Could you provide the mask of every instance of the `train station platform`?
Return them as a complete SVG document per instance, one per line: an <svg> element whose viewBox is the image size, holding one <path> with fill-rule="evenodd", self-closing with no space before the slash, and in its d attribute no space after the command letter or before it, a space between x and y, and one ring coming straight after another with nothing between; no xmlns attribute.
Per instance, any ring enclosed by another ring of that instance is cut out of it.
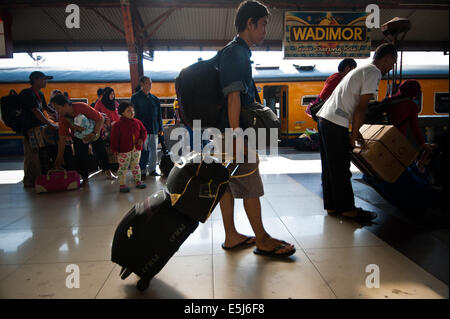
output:
<svg viewBox="0 0 450 319"><path fill-rule="evenodd" d="M23 176L23 158L0 158L0 298L74 298L101 299L106 298L279 299L398 299L449 298L448 275L449 228L448 216L439 212L424 212L420 214L400 211L389 204L371 188L362 182L361 175L355 168L352 180L357 206L376 212L378 217L373 224L363 226L350 220L329 216L323 208L321 182L320 157L318 153L301 153L291 149L280 149L278 156L261 156L260 169L266 193L261 199L263 221L266 229L272 236L295 244L298 252L285 260L255 255L250 248L234 251L225 251L220 247L225 237L220 211L217 207L209 220L197 228L167 265L152 281L147 291L139 292L136 288L137 277L132 275L125 280L119 278L120 267L110 261L112 239L116 226L133 205L163 187L165 179L161 177L146 178L147 189L141 190L132 188L130 193L119 194L117 181L109 181L101 173L93 176L88 187L76 191L48 194L35 194L33 189L24 189L21 180ZM241 201L236 200L235 217L238 232L253 235ZM65 285L68 277L67 266L76 264L80 270L80 287L70 289ZM371 288L367 284L373 273L374 265L379 269L379 288Z"/></svg>

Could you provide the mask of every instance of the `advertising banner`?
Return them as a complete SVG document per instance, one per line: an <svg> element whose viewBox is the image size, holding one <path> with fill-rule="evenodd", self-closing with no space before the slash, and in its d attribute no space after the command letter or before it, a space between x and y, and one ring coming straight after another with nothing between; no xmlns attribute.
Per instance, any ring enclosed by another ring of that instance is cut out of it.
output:
<svg viewBox="0 0 450 319"><path fill-rule="evenodd" d="M285 14L285 32L283 43L284 59L295 58L339 58L343 57L366 58L370 56L371 42L371 38L370 29L366 27L365 23L368 12L307 12L287 11Z"/></svg>

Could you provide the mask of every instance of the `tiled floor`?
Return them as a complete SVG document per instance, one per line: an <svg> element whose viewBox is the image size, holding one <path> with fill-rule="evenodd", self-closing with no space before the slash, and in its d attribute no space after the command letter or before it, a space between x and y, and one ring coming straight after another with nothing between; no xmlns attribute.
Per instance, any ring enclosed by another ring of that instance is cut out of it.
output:
<svg viewBox="0 0 450 319"><path fill-rule="evenodd" d="M233 252L221 250L224 233L220 211L217 207L209 220L199 226L165 267L152 281L148 290L142 293L136 290L137 277L132 275L125 280L119 278L120 267L110 261L111 242L115 228L126 213L135 203L163 187L165 180L161 178L148 178L146 190L133 189L127 194L119 194L117 182L108 181L100 174L93 176L89 188L57 194L34 194L33 190L24 190L20 181L23 174L21 159L0 159L0 298L245 298L307 298L449 298L448 286L382 240L366 228L350 221L327 216L323 209L320 186L316 181L320 175L320 162L317 154L298 154L292 152L287 155L263 157L260 167L265 188L265 195L261 200L264 225L271 235L295 244L298 252L286 261L254 255L251 248ZM242 200L236 202L235 220L239 232L253 234L242 206ZM365 269L370 265L377 265L379 272L379 288L367 288L366 283L375 272ZM377 204L384 204L383 199L375 196L358 196L357 204L366 208L378 209L373 204L362 199L374 200ZM73 281L74 272L70 265L78 266L80 276L80 288L68 288ZM372 192L362 183L357 192Z"/></svg>

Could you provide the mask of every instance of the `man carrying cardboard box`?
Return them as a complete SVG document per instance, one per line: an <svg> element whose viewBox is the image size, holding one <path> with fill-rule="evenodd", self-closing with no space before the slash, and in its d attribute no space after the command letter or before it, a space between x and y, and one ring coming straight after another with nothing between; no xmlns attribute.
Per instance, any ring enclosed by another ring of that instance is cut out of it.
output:
<svg viewBox="0 0 450 319"><path fill-rule="evenodd" d="M378 91L378 86L382 76L391 70L397 59L397 51L392 44L382 44L376 49L372 63L352 70L339 84L318 113L318 124L320 139L324 207L329 214L345 216L360 222L366 222L376 218L376 214L354 207L354 196L351 182L350 161L350 149L355 146L357 141L362 145L364 140L359 130L365 117L369 101ZM349 137L349 126L352 122L352 132Z"/></svg>

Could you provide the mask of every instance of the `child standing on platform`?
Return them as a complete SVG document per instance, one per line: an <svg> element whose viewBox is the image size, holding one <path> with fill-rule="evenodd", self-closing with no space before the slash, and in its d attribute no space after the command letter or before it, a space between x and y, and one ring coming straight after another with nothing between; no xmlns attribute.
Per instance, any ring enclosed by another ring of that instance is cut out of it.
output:
<svg viewBox="0 0 450 319"><path fill-rule="evenodd" d="M147 136L147 132L144 126L140 120L134 118L135 113L134 108L129 102L121 102L118 108L118 112L121 116L119 121L113 124L111 132L111 149L113 153L118 154L119 169L118 170L118 177L120 184L119 192L125 193L130 191L126 183L126 176L130 166L136 184L136 187L142 189L147 186L141 181L141 173L139 165L140 158L143 145Z"/></svg>

